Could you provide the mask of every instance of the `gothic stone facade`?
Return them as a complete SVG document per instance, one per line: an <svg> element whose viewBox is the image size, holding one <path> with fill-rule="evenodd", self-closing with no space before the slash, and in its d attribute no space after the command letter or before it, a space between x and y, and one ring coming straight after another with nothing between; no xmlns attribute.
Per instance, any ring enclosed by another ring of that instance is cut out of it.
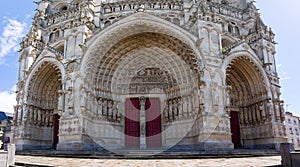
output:
<svg viewBox="0 0 300 167"><path fill-rule="evenodd" d="M280 88L278 75L276 71L274 33L262 21L257 9L252 2L243 0L129 0L44 0L37 2L38 8L30 31L21 43L19 79L17 85L17 103L14 118L14 140L18 150L43 149L54 148L58 150L149 149L210 150L230 150L236 148L261 148L278 149L279 143L286 142L283 102L280 98Z"/></svg>

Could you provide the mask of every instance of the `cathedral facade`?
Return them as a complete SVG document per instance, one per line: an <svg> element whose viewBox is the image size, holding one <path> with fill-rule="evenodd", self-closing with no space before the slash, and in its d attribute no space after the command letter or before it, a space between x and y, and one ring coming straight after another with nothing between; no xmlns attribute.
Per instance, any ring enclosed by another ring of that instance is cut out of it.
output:
<svg viewBox="0 0 300 167"><path fill-rule="evenodd" d="M172 149L181 151L198 150L231 150L235 148L250 148L279 149L279 144L287 141L285 131L283 102L280 98L279 78L276 69L274 32L262 22L257 9L253 3L245 0L41 0L37 5L37 11L30 31L22 41L19 60L20 65L19 78L17 85L17 103L14 115L14 140L18 150L48 149L65 150L122 150L126 149L143 150L155 149L162 150Z"/></svg>

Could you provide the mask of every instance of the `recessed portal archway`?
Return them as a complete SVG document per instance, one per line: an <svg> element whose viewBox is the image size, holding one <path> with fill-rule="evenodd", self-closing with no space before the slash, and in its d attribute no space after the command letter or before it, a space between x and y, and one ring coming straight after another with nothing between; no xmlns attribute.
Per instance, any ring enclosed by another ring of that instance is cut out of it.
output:
<svg viewBox="0 0 300 167"><path fill-rule="evenodd" d="M266 113L264 108L268 101L268 93L267 89L265 85L265 79L261 73L260 69L253 63L249 57L245 56L240 56L240 57L233 59L226 69L226 83L229 88L229 95L230 99L229 110L231 126L232 140L235 148L246 147L252 147L256 144L255 141L258 137L255 133L266 121L269 117Z"/></svg>
<svg viewBox="0 0 300 167"><path fill-rule="evenodd" d="M40 147L47 148L55 148L58 143L59 124L58 105L59 96L59 92L62 88L62 75L60 69L55 65L46 61L41 64L34 74L30 80L30 83L28 87L28 92L30 92L27 97L29 108L27 115L27 124L31 125L29 130L35 132L36 136L35 140L40 142L35 144Z"/></svg>
<svg viewBox="0 0 300 167"><path fill-rule="evenodd" d="M95 73L86 72L88 78L93 78L92 91L90 91L90 98L97 101L92 103L98 104L97 110L90 112L97 112L100 117L115 123L112 125L119 133L123 133L125 137L111 137L109 142L121 142L125 148L129 147L136 148L154 148L176 144L183 139L190 129L181 132L185 134L178 134L176 139L168 139L171 135L161 133L175 133L170 131L172 130L167 131L168 127L176 125L176 121L180 127L180 121L195 119L199 109L198 94L198 84L197 80L200 60L195 54L193 50L187 44L176 38L164 34L145 32L129 36L121 40L113 46L97 60L100 63L91 62L87 62L96 66L88 66ZM147 108L148 101L154 105L150 107L149 112L145 109L145 116L142 117L141 110L133 106L142 104L139 102L134 102L137 98L146 97L145 106ZM187 129L192 127L193 121L188 121ZM141 140L143 134L146 140ZM102 144L108 147L110 144ZM135 119L126 118L131 116ZM99 113L106 113L100 116ZM152 119L147 121L148 117Z"/></svg>

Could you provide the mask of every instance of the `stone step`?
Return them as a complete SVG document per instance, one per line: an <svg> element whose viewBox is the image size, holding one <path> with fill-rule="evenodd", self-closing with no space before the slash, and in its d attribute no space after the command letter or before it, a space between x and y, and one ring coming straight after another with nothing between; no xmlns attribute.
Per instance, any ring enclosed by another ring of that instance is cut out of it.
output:
<svg viewBox="0 0 300 167"><path fill-rule="evenodd" d="M42 164L35 164L20 162L15 162L15 165L11 167L25 167L23 166L28 167L56 167L54 166Z"/></svg>
<svg viewBox="0 0 300 167"><path fill-rule="evenodd" d="M51 157L79 158L94 158L117 159L165 159L188 158L227 158L244 157L267 156L276 156L281 154L277 151L273 150L244 150L240 150L224 151L205 151L183 152L177 152L168 151L162 152L162 150L117 150L113 153L109 152L104 152L82 151L48 151L42 150L17 152L18 155L42 156Z"/></svg>

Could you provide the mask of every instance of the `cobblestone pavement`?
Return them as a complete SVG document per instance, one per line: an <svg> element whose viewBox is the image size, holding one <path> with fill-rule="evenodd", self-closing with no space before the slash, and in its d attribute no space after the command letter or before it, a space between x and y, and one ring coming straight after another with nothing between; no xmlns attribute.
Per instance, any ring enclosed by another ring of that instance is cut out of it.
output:
<svg viewBox="0 0 300 167"><path fill-rule="evenodd" d="M271 167L277 166L281 164L281 157L279 156L258 157L238 158L228 158L206 159L167 159L139 160L117 159L90 159L68 158L41 157L35 156L22 156L16 155L16 162L44 165L63 167L86 167L90 166L95 167L253 167L266 166Z"/></svg>

